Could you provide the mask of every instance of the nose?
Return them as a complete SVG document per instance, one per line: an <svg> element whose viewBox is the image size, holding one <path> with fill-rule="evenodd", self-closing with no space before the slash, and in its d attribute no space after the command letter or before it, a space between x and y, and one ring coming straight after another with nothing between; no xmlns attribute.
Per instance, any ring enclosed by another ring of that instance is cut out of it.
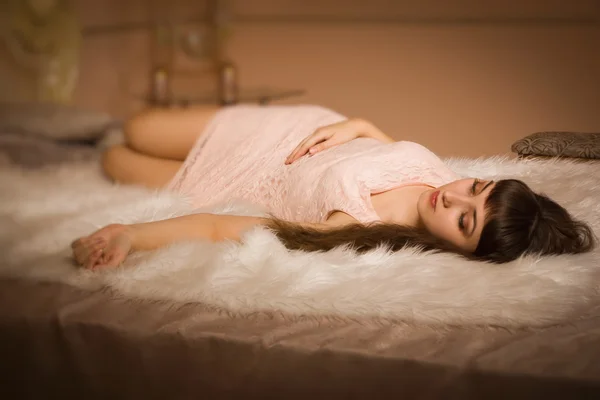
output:
<svg viewBox="0 0 600 400"><path fill-rule="evenodd" d="M447 208L451 207L453 205L461 205L468 204L469 199L467 196L451 191L445 191L442 196L443 202L444 207Z"/></svg>

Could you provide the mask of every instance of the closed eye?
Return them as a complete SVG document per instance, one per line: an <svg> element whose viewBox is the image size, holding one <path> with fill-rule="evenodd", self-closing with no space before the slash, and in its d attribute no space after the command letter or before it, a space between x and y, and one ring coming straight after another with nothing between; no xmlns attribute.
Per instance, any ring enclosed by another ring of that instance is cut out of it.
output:
<svg viewBox="0 0 600 400"><path fill-rule="evenodd" d="M474 179L473 186L472 184L471 190L471 194L475 195L476 194L477 186L480 182L478 179Z"/></svg>
<svg viewBox="0 0 600 400"><path fill-rule="evenodd" d="M462 213L459 218L458 223L459 230L464 232L465 228L464 223L464 219L466 215L465 213Z"/></svg>
<svg viewBox="0 0 600 400"><path fill-rule="evenodd" d="M466 215L466 213L464 213L460 215L458 222L458 226L461 232L465 233L465 226L464 219ZM476 195L477 193L477 187L478 185L481 181L478 179L474 179L470 191L472 195ZM475 211L474 210L473 219L475 222L476 216Z"/></svg>

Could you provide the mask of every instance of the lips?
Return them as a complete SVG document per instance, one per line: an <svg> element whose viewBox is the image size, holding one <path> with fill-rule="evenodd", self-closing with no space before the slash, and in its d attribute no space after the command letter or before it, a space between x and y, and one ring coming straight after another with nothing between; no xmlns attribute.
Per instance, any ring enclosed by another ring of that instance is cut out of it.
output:
<svg viewBox="0 0 600 400"><path fill-rule="evenodd" d="M440 193L439 190L437 190L433 192L430 198L430 201L433 209L435 210L436 207L439 194Z"/></svg>

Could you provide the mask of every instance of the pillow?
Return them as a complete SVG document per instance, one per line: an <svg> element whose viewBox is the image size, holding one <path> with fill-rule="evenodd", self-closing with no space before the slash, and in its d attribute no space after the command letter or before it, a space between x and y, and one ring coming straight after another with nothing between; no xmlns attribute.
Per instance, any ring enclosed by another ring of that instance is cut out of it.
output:
<svg viewBox="0 0 600 400"><path fill-rule="evenodd" d="M523 138L513 143L511 147L512 151L522 156L537 156L560 157L582 158L591 159L600 159L600 133L560 132L537 132Z"/></svg>
<svg viewBox="0 0 600 400"><path fill-rule="evenodd" d="M0 103L0 132L20 133L38 136L61 141L94 141L100 139L107 130L120 124L115 118L105 113L82 109L67 105L48 103Z"/></svg>

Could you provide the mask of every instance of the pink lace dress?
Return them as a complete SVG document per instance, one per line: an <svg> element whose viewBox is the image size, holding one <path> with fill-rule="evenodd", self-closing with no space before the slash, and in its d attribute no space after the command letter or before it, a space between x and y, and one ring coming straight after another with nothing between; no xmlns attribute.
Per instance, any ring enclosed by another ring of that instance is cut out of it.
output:
<svg viewBox="0 0 600 400"><path fill-rule="evenodd" d="M208 124L179 171L167 188L192 198L196 207L210 206L237 199L264 207L276 217L290 221L307 222L324 222L333 211L343 211L363 223L381 221L371 202L371 195L406 185L424 184L436 187L460 178L434 154L419 144L404 141L388 144L367 138L360 138L313 155L303 157L290 165L285 165L284 160L300 142L318 128L344 120L344 116L320 106L271 106L239 105L221 109Z"/></svg>

